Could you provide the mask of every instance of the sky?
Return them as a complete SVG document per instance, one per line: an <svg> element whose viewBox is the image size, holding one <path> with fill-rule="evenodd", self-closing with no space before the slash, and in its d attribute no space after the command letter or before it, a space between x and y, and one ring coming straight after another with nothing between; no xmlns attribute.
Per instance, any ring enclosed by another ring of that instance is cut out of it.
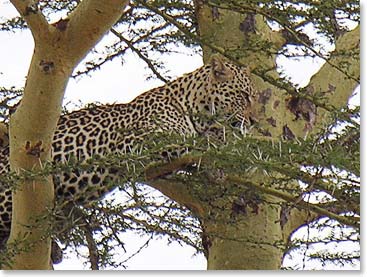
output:
<svg viewBox="0 0 367 277"><path fill-rule="evenodd" d="M145 65L135 54L129 54L122 65L120 61L107 63L102 69L80 79L71 79L66 90L64 103L80 101L85 104L94 102L107 103L123 103L128 102L144 91L163 84L158 80L146 81L146 74ZM33 40L29 31L21 31L14 33L0 32L0 85L22 87L24 83L33 50ZM181 269L202 270L206 269L206 261L202 255L194 256L195 250L190 247L182 247L174 243L168 246L165 239L153 242L144 251L129 262L129 269ZM303 86L307 84L310 78L322 66L319 60L300 61L286 61L281 58L277 61L284 65L284 69L294 82ZM196 69L202 65L202 61L200 55L189 57L182 55L175 55L167 58L166 65L172 72L172 76L178 76ZM56 265L55 269L84 269L83 265L75 256L69 255L60 265ZM0 17L13 15L15 11L12 6L4 3L9 1L0 0ZM133 245L141 242L142 238L133 234L127 234L126 238ZM303 72L298 73L301 64ZM354 101L358 102L358 96Z"/></svg>

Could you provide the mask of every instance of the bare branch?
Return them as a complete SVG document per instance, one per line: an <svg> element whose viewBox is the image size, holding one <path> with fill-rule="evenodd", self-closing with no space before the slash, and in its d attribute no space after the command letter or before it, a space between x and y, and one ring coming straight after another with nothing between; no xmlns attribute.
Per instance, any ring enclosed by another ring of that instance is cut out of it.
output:
<svg viewBox="0 0 367 277"><path fill-rule="evenodd" d="M90 227L88 223L86 223L86 225L82 227L85 235L88 246L90 263L91 263L91 269L94 270L99 270L99 266L98 263L99 259L98 254L98 250L95 242L93 236L93 232Z"/></svg>
<svg viewBox="0 0 367 277"><path fill-rule="evenodd" d="M151 60L143 54L142 55L141 51L134 46L133 42L127 39L114 29L112 27L111 31L114 35L118 37L121 41L125 42L130 49L134 52L147 64L150 69L158 78L159 79L165 83L166 83L169 81L163 77L156 69Z"/></svg>

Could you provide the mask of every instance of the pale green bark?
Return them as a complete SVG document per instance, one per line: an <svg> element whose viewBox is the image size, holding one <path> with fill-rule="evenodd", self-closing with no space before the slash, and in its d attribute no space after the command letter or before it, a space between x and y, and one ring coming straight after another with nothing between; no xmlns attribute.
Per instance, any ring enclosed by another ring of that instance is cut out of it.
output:
<svg viewBox="0 0 367 277"><path fill-rule="evenodd" d="M261 204L258 211L254 212L248 207L246 214L240 214L235 217L233 222L229 221L232 201L229 201L228 205L224 211L221 211L221 215L214 219L216 220L204 219L204 226L207 237L209 235L210 245L208 251L208 270L245 270L279 269L282 261L283 250L280 244L283 241L281 228L278 222L279 216L279 209L275 206L265 205ZM263 196L262 201L279 201L275 197Z"/></svg>
<svg viewBox="0 0 367 277"><path fill-rule="evenodd" d="M308 91L323 92L326 98L326 104L330 107L340 108L346 105L354 90L359 84L358 80L360 79L360 58L359 54L360 46L360 27L358 27L339 38L336 45L335 54L311 79L307 87ZM314 131L320 130L330 118L330 112L321 108L318 111L318 118ZM355 53L349 57L343 56L345 55L338 56L338 52L343 53L343 52ZM340 67L346 74L342 73L339 69Z"/></svg>
<svg viewBox="0 0 367 277"><path fill-rule="evenodd" d="M202 220L206 232L210 239L211 243L208 250L208 269L218 269L222 270L241 269L280 269L283 252L278 243L283 241L283 234L279 223L280 205L269 205L263 198L263 203L259 205L259 213L252 213L249 210L245 215L240 213L232 224L228 224L228 220L212 220L204 218ZM230 53L232 49L239 49L242 45L246 45L246 36L255 35L250 33L245 33L240 30L240 25L245 19L248 14L240 15L237 13L221 10L219 10L219 18L213 18L212 9L197 3L197 12L200 34L203 39L223 49L224 53ZM266 68L270 68L274 67L274 57L262 57L261 53L255 54L247 51L244 56L240 61L248 66L250 70L254 69L260 65ZM280 43L282 39L272 33L265 25L259 16L256 16L257 21L256 28L259 35L262 39L276 38ZM212 51L208 48L204 46L204 62L210 56ZM259 86L261 79L257 78L253 78L257 89L261 90L263 86ZM259 176L261 181L265 182L267 178L264 176ZM281 203L280 199L272 198L273 202ZM227 210L231 208L228 202ZM223 215L228 212L223 211Z"/></svg>
<svg viewBox="0 0 367 277"><path fill-rule="evenodd" d="M209 248L208 269L279 269L283 254L283 250L272 246L281 243L285 245L291 233L302 224L315 218L316 214L297 210L292 210L287 221L284 226L280 229L280 207L274 204L270 205L264 201L260 206L262 211L255 215L248 215L238 220L232 225L228 225L226 221L220 221L214 222L201 218L205 226L212 226L205 231L210 235L210 229L215 230L211 245ZM230 54L233 49L241 49L246 43L246 37L255 37L272 43L274 54L280 48L285 41L279 33L271 31L261 15L256 15L255 33L245 33L239 27L247 15L224 10L214 11L196 0L196 5L200 36L203 41L204 61L208 60L214 49L220 49L221 53L225 55ZM274 138L279 139L283 133L283 126L287 126L297 138L301 138L325 125L319 123L323 121L328 112L319 108L315 125L305 129L305 120L294 120L295 116L286 106L286 100L290 95L260 78L259 76L253 75L253 81L259 93L270 92L270 99L265 103L257 103L259 124ZM342 62L341 58L333 58L313 77L310 84L315 92L320 91L326 92L330 90L329 84L337 88L332 95L328 95L330 105L337 107L344 106L357 84L353 78L346 78L345 74L336 68ZM276 68L275 55L268 55L260 51L254 52L243 50L244 55L239 61L253 71ZM348 33L337 41L337 50L359 49L359 29L352 32ZM348 74L356 79L359 79L359 56L357 55L349 59ZM258 174L251 179L252 182L266 185L268 179L266 175ZM279 74L274 70L270 70L269 75L277 80ZM239 237L247 240L260 242L251 244L242 243ZM281 203L281 199L273 197L273 203ZM271 117L276 123L274 127L268 121ZM212 43L215 47L207 46Z"/></svg>
<svg viewBox="0 0 367 277"><path fill-rule="evenodd" d="M258 213L247 212L245 215L241 214L230 220L231 203L235 199L230 199L225 203L221 203L222 211L216 211L214 216L210 205L200 200L190 193L190 185L168 180L150 180L150 184L161 191L169 197L191 209L199 218L204 228L204 234L206 238L203 243L207 253L208 263L208 269L279 269L289 237L297 228L322 214L326 215L327 211L320 211L319 206L309 210L290 209L287 219L281 217L281 210L280 205L285 202L297 204L296 195L289 195L284 198L257 188L263 200L259 206ZM329 112L318 106L315 123L310 126L304 119L294 120L295 116L287 107L287 101L291 96L288 92L275 86L260 76L261 71L267 71L267 76L276 80L280 77L276 71L275 55L269 55L261 51L244 50L250 37L268 41L272 47L271 52L275 54L286 41L279 32L272 32L261 15L256 15L254 19L256 33L245 32L239 27L248 15L224 10L214 10L203 5L203 1L195 1L200 39L203 48L204 62L208 61L211 55L217 52L227 57L232 56L236 51L243 52L238 62L248 66L251 71L257 73L251 75L259 94L269 93L269 99L262 103L257 103L258 118L260 127L270 135L273 141L281 140L286 125L294 136L300 139L313 132L320 131ZM352 78L345 79L345 74L336 68L340 60L332 58L312 79L310 85L315 93L322 91L327 92L330 88L329 84L337 88L332 95L326 94L330 99L329 103L337 107L345 105L348 98L357 84L355 80L359 75L359 60L357 55L349 59L350 64L348 73ZM360 31L356 30L346 34L337 41L337 50L345 50L358 48L359 36ZM266 186L270 181L269 177L261 173L256 173L248 180L258 186ZM161 15L171 23L175 24L171 17ZM185 32L181 24L176 24L177 28ZM165 168L163 176L168 175L169 169ZM228 187L235 182L224 182ZM159 178L159 169L154 178ZM205 187L211 187L210 181ZM271 205L267 202L271 197ZM296 88L291 88L294 93ZM206 162L201 160L202 165ZM295 183L290 185L299 186Z"/></svg>
<svg viewBox="0 0 367 277"><path fill-rule="evenodd" d="M124 7L128 4L127 0L96 1L96 0L83 1L68 18L57 24L49 25L40 11L33 9L30 13L30 8L33 1L22 1L12 0L13 4L31 29L35 42L35 48L28 74L21 103L10 121L10 159L11 169L17 172L34 169L41 168L43 163L51 158L51 142L60 114L62 101L66 85L73 69L95 44L101 39L103 35L122 14ZM11 269L50 269L50 253L51 249L50 238L47 233L48 227L47 221L43 222L39 220L53 206L54 192L51 176L44 178L39 178L18 184L17 188L13 195L13 208L11 232L8 243L18 243L17 247L23 247L28 249L17 254L14 258Z"/></svg>

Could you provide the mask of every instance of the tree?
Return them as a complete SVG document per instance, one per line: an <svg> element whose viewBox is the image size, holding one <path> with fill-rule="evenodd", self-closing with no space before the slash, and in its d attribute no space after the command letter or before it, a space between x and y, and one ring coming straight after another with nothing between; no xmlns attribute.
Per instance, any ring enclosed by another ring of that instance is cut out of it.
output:
<svg viewBox="0 0 367 277"><path fill-rule="evenodd" d="M21 102L11 119L9 128L10 140L10 162L12 171L28 170L42 168L42 164L51 159L51 142L61 110L63 96L67 82L74 68L110 27L121 15L124 7L129 1L106 1L102 3L98 1L85 1L80 4L69 17L50 26L37 4L30 1L11 1L31 30L35 43L35 48ZM15 256L13 267L19 269L48 269L50 264L51 244L50 238L42 240L44 225L34 228L30 234L24 224L32 224L33 220L52 207L54 192L51 177L46 178L38 178L22 182L13 194L13 213L9 244L28 234L25 243L32 245L32 251L22 252ZM93 25L91 18L99 19Z"/></svg>
<svg viewBox="0 0 367 277"><path fill-rule="evenodd" d="M359 5L357 1L204 1L137 1L131 1L122 18L116 10L110 11L115 16L91 23L89 18L76 15L89 5L101 5L92 1L75 2L61 4L56 1L40 1L38 6L31 6L13 1L22 17L2 23L2 29L25 28L23 18L34 35L37 47L52 57L35 58L30 68L38 71L34 76L29 72L21 103L10 122L10 153L24 153L20 159L11 154L12 167L35 171L40 177L64 170L61 166L46 166L49 157L50 139L60 113L58 108L54 114L46 108L43 101L31 97L45 83L45 90L54 93L56 103L47 107L61 107L62 95L68 78L77 64L110 26L116 21L110 32L116 39L90 60L84 61L84 68L74 72L74 76L81 76L102 67L106 62L123 56L128 49L136 53L147 65L154 76L165 82L169 79L161 61L157 56L175 51L176 44L202 52L204 62L208 62L210 56L218 53L235 63L248 67L259 94L257 109L257 121L246 136L222 122L224 128L228 129L228 140L219 142L198 138L183 138L175 136L159 136L161 143L157 144L154 139L145 143L145 149L125 155L90 161L120 168L125 182L119 188L127 194L124 204L111 201L100 202L88 207L74 209L74 220L66 219L72 226L71 231L55 234L67 245L88 245L89 257L93 269L108 265L119 266L124 265L113 259L113 249L124 242L119 241L118 234L128 229L154 234L167 234L170 238L193 246L206 255L209 269L280 269L285 254L310 245L350 242L359 243L359 108L352 109L347 106L348 100L359 83L359 28L350 29L351 22L359 22ZM278 71L275 59L281 55L290 59L307 57L323 59L325 63L305 88L297 87ZM21 206L30 196L30 191L16 191L14 197L25 197L15 201L13 222L26 211L44 216L45 206L52 207L51 181L47 180L49 191L35 194L46 202L33 210ZM324 252L316 250L308 257L324 262L357 263L359 252ZM170 162L162 161L156 154L167 146L188 145L193 149L190 153ZM92 33L95 26L101 28L97 35L82 47L73 47L73 40L63 34L81 26L79 32ZM40 12L46 16L57 10L66 11L75 10L67 18L49 26ZM160 191L169 198L162 200L146 196L147 188L143 183ZM42 268L47 268L50 248L49 240L39 246L44 260ZM292 235L304 225L308 231L305 239L297 239ZM310 230L332 230L330 236L313 237ZM64 39L64 43L50 44L49 35ZM13 226L9 242L15 241L19 226ZM30 122L42 123L39 130L16 126L30 126ZM58 80L57 63L67 66ZM35 232L30 241L38 241L45 233ZM41 168L33 168L39 158L46 164ZM34 256L36 248L22 255ZM50 123L41 122L46 113ZM326 45L336 46L334 51L328 50ZM43 187L44 179L35 179ZM313 39L310 29L318 34ZM41 114L35 105L42 105ZM17 165L16 160L28 161ZM25 141L30 142L24 152ZM67 166L81 166L76 163ZM183 171L188 174L175 174Z"/></svg>

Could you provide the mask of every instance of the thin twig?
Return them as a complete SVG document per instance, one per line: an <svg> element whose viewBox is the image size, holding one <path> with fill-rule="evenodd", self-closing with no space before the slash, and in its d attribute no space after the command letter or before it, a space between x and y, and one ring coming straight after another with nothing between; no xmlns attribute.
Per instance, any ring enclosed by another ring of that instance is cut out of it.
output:
<svg viewBox="0 0 367 277"><path fill-rule="evenodd" d="M121 262L121 264L124 264L125 263L138 254L146 247L147 247L149 243L153 238L154 235L152 233L151 235L147 241L134 253Z"/></svg>
<svg viewBox="0 0 367 277"><path fill-rule="evenodd" d="M127 39L114 29L112 27L111 31L114 35L118 37L121 41L125 42L129 48L133 51L147 64L150 69L158 78L159 79L165 83L166 83L169 81L161 75L156 69L149 58L142 54L140 50L135 47L131 41Z"/></svg>

